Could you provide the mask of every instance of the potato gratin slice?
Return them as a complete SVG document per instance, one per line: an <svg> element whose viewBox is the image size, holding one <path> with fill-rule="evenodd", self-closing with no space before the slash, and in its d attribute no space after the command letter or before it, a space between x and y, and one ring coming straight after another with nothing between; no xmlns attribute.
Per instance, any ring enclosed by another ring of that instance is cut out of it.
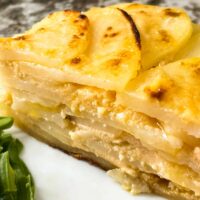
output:
<svg viewBox="0 0 200 200"><path fill-rule="evenodd" d="M2 99L3 103L2 110L15 118L16 124L35 137L53 146L61 149L77 157L86 159L95 162L105 169L110 170L108 174L113 177L132 193L155 193L175 199L196 200L200 199L200 103L200 78L200 61L199 40L200 30L198 25L193 25L185 11L177 8L169 8L135 4L119 4L103 8L92 8L85 12L72 11L66 10L53 13L49 15L25 33L9 38L0 38L0 74L1 82L7 93Z"/></svg>

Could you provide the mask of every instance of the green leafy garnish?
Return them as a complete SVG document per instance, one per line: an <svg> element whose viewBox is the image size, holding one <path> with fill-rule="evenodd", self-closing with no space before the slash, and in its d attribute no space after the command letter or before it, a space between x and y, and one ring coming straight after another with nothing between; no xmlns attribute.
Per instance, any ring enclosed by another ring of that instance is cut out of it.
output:
<svg viewBox="0 0 200 200"><path fill-rule="evenodd" d="M10 128L13 124L13 118L9 117L0 117L0 128L1 132L2 130Z"/></svg>
<svg viewBox="0 0 200 200"><path fill-rule="evenodd" d="M11 127L13 123L13 119L10 117L0 117L0 200L34 200L34 184L33 179L28 169L25 164L21 159L19 156L23 148L22 144L18 139L14 139L10 134L6 133L5 132L4 130L9 128Z"/></svg>

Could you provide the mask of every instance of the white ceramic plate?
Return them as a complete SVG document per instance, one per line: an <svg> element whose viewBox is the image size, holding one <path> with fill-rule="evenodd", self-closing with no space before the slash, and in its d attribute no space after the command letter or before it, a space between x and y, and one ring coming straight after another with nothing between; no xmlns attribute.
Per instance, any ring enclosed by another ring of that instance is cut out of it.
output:
<svg viewBox="0 0 200 200"><path fill-rule="evenodd" d="M22 154L22 158L26 163L32 174L34 178L36 187L36 200L162 200L163 198L147 195L137 196L133 196L124 190L116 183L102 170L83 161L78 160L60 151L38 141L24 133L18 129L14 128L10 130L14 137L16 137L20 139L24 145L24 150Z"/></svg>

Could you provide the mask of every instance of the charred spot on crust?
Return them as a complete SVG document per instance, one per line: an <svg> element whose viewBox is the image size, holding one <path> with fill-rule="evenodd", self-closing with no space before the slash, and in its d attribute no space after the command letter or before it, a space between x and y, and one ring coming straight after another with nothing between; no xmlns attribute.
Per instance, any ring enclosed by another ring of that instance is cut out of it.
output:
<svg viewBox="0 0 200 200"><path fill-rule="evenodd" d="M118 57L122 59L129 59L131 55L130 52L126 51L120 51L122 52L118 53Z"/></svg>
<svg viewBox="0 0 200 200"><path fill-rule="evenodd" d="M69 115L65 115L65 120L72 121L73 119L73 117Z"/></svg>
<svg viewBox="0 0 200 200"><path fill-rule="evenodd" d="M80 36L84 36L85 34L86 33L82 32L81 31Z"/></svg>
<svg viewBox="0 0 200 200"><path fill-rule="evenodd" d="M24 36L19 36L13 39L16 40L26 40L27 38L27 36L23 35Z"/></svg>
<svg viewBox="0 0 200 200"><path fill-rule="evenodd" d="M117 59L111 59L107 61L107 66L106 64L107 68L107 69L111 69L113 72L113 69L118 69L118 68L121 63L121 59L119 58L115 58Z"/></svg>
<svg viewBox="0 0 200 200"><path fill-rule="evenodd" d="M38 30L39 32L43 32L47 29L43 28L39 28Z"/></svg>
<svg viewBox="0 0 200 200"><path fill-rule="evenodd" d="M81 31L86 31L88 29L89 25L89 21L87 17L88 16L83 15L79 15L76 19L75 18L73 22L76 24L80 24L79 25L81 29Z"/></svg>
<svg viewBox="0 0 200 200"><path fill-rule="evenodd" d="M81 58L80 57L76 57L71 59L71 64L79 64L81 62Z"/></svg>
<svg viewBox="0 0 200 200"><path fill-rule="evenodd" d="M105 66L106 66L106 70L113 72L112 73L112 75L117 76L119 75L120 71L120 65L122 61L119 57L119 59L117 58L115 59L108 60Z"/></svg>
<svg viewBox="0 0 200 200"><path fill-rule="evenodd" d="M118 32L114 32L112 33L108 33L104 34L104 36L105 38L110 37L111 38L116 36L120 34Z"/></svg>
<svg viewBox="0 0 200 200"><path fill-rule="evenodd" d="M189 69L197 75L199 76L200 74L200 61L195 62L191 63L189 63L186 61L182 61L181 63L181 67L182 66L188 69Z"/></svg>
<svg viewBox="0 0 200 200"><path fill-rule="evenodd" d="M110 37L114 37L118 35L120 33L115 32L115 33L110 34Z"/></svg>
<svg viewBox="0 0 200 200"><path fill-rule="evenodd" d="M79 43L80 39L81 39L80 36L77 35L73 35L71 39L68 44L69 47L72 48L76 48Z"/></svg>
<svg viewBox="0 0 200 200"><path fill-rule="evenodd" d="M166 8L165 10L164 8L164 14L167 16L174 17L178 17L182 14L180 12L174 11L174 10L170 8Z"/></svg>
<svg viewBox="0 0 200 200"><path fill-rule="evenodd" d="M80 14L79 17L81 19L86 19L88 17L86 15Z"/></svg>
<svg viewBox="0 0 200 200"><path fill-rule="evenodd" d="M145 88L144 92L148 94L147 95L154 99L161 100L162 100L162 97L163 99L165 92L166 94L166 89L165 89L161 87L158 88L154 90L153 90L150 88Z"/></svg>
<svg viewBox="0 0 200 200"><path fill-rule="evenodd" d="M72 38L74 39L72 40L79 40L80 39L79 36L75 35L74 34Z"/></svg>
<svg viewBox="0 0 200 200"><path fill-rule="evenodd" d="M67 13L72 11L68 9L65 9L64 12Z"/></svg>
<svg viewBox="0 0 200 200"><path fill-rule="evenodd" d="M121 62L121 60L119 59L115 59L111 60L111 64L110 62L111 66L118 66Z"/></svg>
<svg viewBox="0 0 200 200"><path fill-rule="evenodd" d="M159 30L159 33L162 41L167 43L171 41L171 37L166 30Z"/></svg>
<svg viewBox="0 0 200 200"><path fill-rule="evenodd" d="M140 10L139 13L143 14L147 14L146 13L144 10Z"/></svg>
<svg viewBox="0 0 200 200"><path fill-rule="evenodd" d="M81 27L83 31L87 31L88 30L88 26L86 25L82 25Z"/></svg>
<svg viewBox="0 0 200 200"><path fill-rule="evenodd" d="M74 20L75 23L79 22L83 20L86 20L87 18L87 16L82 14L81 14L76 17L78 18Z"/></svg>
<svg viewBox="0 0 200 200"><path fill-rule="evenodd" d="M200 67L199 67L195 69L195 73L199 75L200 73Z"/></svg>
<svg viewBox="0 0 200 200"><path fill-rule="evenodd" d="M77 19L73 21L75 22L73 23L76 23L80 21Z"/></svg>
<svg viewBox="0 0 200 200"><path fill-rule="evenodd" d="M120 10L123 15L129 22L131 26L132 31L135 36L137 45L139 48L140 50L141 48L141 43L140 34L134 21L132 17L125 11L119 8L118 7L119 12Z"/></svg>
<svg viewBox="0 0 200 200"><path fill-rule="evenodd" d="M111 31L113 29L110 25L107 29L109 31Z"/></svg>
<svg viewBox="0 0 200 200"><path fill-rule="evenodd" d="M109 60L107 63L107 69L111 70L113 75L118 76L119 70L118 70L121 63L121 59L111 59L113 60Z"/></svg>
<svg viewBox="0 0 200 200"><path fill-rule="evenodd" d="M115 32L115 29L114 31L112 26L108 26L105 31L105 33L103 37L105 38L109 38L107 37L111 38L116 36L120 34L119 32Z"/></svg>
<svg viewBox="0 0 200 200"><path fill-rule="evenodd" d="M147 12L143 10L139 10L141 11L138 11L138 13L143 15L145 16L149 16L151 15Z"/></svg>
<svg viewBox="0 0 200 200"><path fill-rule="evenodd" d="M199 75L200 73L200 62L196 62L198 63L191 64L193 65L191 66L196 74Z"/></svg>

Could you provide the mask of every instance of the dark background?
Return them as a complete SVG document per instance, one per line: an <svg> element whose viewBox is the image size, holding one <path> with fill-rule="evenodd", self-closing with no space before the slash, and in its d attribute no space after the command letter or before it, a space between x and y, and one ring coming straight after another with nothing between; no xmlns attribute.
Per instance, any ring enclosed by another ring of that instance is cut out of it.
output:
<svg viewBox="0 0 200 200"><path fill-rule="evenodd" d="M6 36L15 34L24 31L28 28L34 23L38 21L42 18L48 13L57 10L70 9L81 10L85 10L90 7L95 6L104 6L121 2L134 2L129 0L71 0L0 0L0 35ZM194 22L200 22L200 0L139 0L137 2L155 5L168 6L174 6L181 7L187 10Z"/></svg>

